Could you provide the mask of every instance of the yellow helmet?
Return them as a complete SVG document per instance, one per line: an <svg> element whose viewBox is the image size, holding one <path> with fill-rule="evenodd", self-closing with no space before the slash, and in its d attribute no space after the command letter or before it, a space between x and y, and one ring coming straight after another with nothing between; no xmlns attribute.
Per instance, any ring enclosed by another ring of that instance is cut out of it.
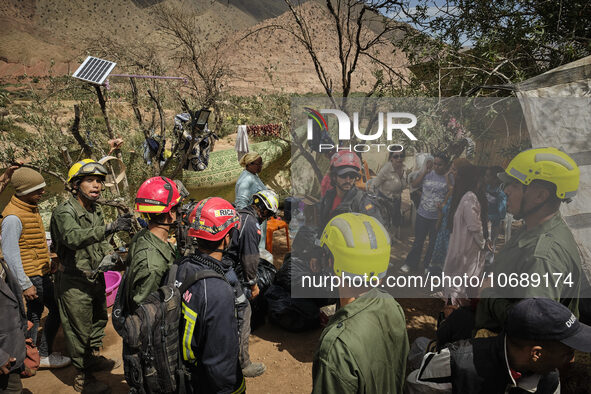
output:
<svg viewBox="0 0 591 394"><path fill-rule="evenodd" d="M526 150L520 153L513 158L507 167L504 173L499 173L498 176L503 182L510 182L516 180L525 185L529 185L534 180L542 180L556 184L556 196L562 200L570 199L576 195L579 186L580 170L574 160L565 153L555 148L550 147L546 148L535 148Z"/></svg>
<svg viewBox="0 0 591 394"><path fill-rule="evenodd" d="M386 275L390 258L390 238L384 226L376 219L368 215L357 213L343 213L330 220L321 235L320 246L329 250L332 254L334 265L334 273L339 276L362 276L366 274L368 279L375 276L381 279Z"/></svg>
<svg viewBox="0 0 591 394"><path fill-rule="evenodd" d="M100 176L104 179L107 175L107 171L105 167L101 164L91 159L84 159L77 162L69 169L68 174L67 182L69 183L73 180L80 177L92 175Z"/></svg>

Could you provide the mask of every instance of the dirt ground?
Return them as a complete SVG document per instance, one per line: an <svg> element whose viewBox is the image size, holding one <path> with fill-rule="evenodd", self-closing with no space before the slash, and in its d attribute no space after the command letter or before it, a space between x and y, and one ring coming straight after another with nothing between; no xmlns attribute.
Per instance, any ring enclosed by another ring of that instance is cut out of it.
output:
<svg viewBox="0 0 591 394"><path fill-rule="evenodd" d="M266 373L257 378L247 379L247 388L249 393L309 393L312 388L312 363L314 353L322 328L303 333L290 333L268 323L253 332L250 339L251 360L265 363L267 367ZM410 341L419 336L434 337L436 322L435 317L443 304L437 299L398 299L406 312L408 333ZM63 369L39 370L36 376L22 380L26 393L75 393L72 386L75 368L71 366ZM109 318L102 354L108 357L121 359L122 340L114 330ZM123 366L109 372L96 373L97 378L111 385L113 393L128 393L123 373ZM286 240L283 229L275 234L273 252L276 266L280 266L287 251ZM392 255L396 264L402 264L402 257L408 252L409 242L394 242ZM55 343L55 351L66 351L61 328ZM408 231L402 234L402 239L407 239Z"/></svg>

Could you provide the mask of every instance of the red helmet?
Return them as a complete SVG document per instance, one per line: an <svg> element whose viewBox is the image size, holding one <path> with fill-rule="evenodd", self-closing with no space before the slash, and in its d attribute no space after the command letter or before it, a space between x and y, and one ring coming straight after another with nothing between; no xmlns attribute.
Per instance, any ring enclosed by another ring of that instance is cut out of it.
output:
<svg viewBox="0 0 591 394"><path fill-rule="evenodd" d="M181 201L181 196L175 183L171 179L164 177L152 177L144 182L139 188L135 200L135 209L137 212L153 214L167 213L168 212Z"/></svg>
<svg viewBox="0 0 591 394"><path fill-rule="evenodd" d="M362 167L361 161L357 154L348 150L340 150L334 154L331 158L330 163L331 169L336 169L340 167L345 167L345 166L358 168L356 169L361 170Z"/></svg>
<svg viewBox="0 0 591 394"><path fill-rule="evenodd" d="M212 197L202 200L196 204L189 216L190 227L188 231L188 236L213 241L221 240L233 227L239 228L240 224L240 219L233 205L227 201L218 197Z"/></svg>

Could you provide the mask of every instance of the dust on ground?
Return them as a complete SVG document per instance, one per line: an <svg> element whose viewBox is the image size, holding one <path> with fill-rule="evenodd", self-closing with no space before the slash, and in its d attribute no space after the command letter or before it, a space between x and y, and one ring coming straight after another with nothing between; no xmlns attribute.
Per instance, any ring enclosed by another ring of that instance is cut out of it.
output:
<svg viewBox="0 0 591 394"><path fill-rule="evenodd" d="M292 333L281 329L267 322L267 323L254 331L250 338L250 352L252 361L265 363L267 370L261 377L247 379L248 392L255 393L309 393L312 389L312 363L314 354L322 328L302 333ZM397 299L405 311L410 342L419 336L435 337L436 317L441 309L442 303L437 299ZM39 370L36 376L23 380L24 393L75 393L72 384L76 368L70 366L66 368L50 370ZM110 372L97 372L96 378L111 385L113 393L127 393L129 389L124 379L123 365ZM121 359L122 343L121 339L115 331L109 318L102 354L108 357ZM287 251L286 239L284 229L275 233L273 245L274 265L280 266ZM403 242L394 242L392 255L397 265L409 249L408 230L402 233ZM67 353L61 328L54 344L54 350Z"/></svg>

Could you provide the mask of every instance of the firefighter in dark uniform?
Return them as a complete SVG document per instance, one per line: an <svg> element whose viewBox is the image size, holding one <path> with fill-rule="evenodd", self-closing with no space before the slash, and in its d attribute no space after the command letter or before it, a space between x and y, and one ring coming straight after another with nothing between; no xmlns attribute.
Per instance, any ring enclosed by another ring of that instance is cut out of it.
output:
<svg viewBox="0 0 591 394"><path fill-rule="evenodd" d="M362 213L374 217L383 224L383 218L379 211L379 209L363 190L358 189L355 184L361 177L361 170L362 166L361 161L355 152L345 151L340 151L334 154L331 160L330 173L330 181L333 188L327 191L319 205L320 224L319 228L324 228L331 218L343 213L351 212Z"/></svg>
<svg viewBox="0 0 591 394"><path fill-rule="evenodd" d="M113 260L112 249L107 241L107 236L119 231L129 231L131 227L131 216L120 216L113 222L105 225L103 214L95 202L100 196L107 171L101 164L90 159L84 159L74 164L69 170L68 179L73 195L55 208L52 214L51 227L52 246L57 253L60 262L55 285L56 296L67 346L73 364L78 371L74 379L74 389L79 392L98 393L110 392L109 386L95 379L92 373L101 370L110 370L120 365L120 360L111 360L98 355L108 317L107 313L104 276L98 272L105 262Z"/></svg>
<svg viewBox="0 0 591 394"><path fill-rule="evenodd" d="M240 393L245 391L245 383L239 363L239 348L238 327L235 310L235 292L227 278L232 268L222 265L222 255L231 243L231 232L238 228L240 223L239 218L232 204L218 197L212 197L199 202L190 217L191 226L188 230L188 236L196 239L198 251L180 261L176 278L176 286L181 287L183 282L199 271L210 270L217 273L222 277L211 277L200 280L191 285L182 296L182 313L180 325L180 334L182 358L190 374L190 380L186 382L186 393Z"/></svg>

